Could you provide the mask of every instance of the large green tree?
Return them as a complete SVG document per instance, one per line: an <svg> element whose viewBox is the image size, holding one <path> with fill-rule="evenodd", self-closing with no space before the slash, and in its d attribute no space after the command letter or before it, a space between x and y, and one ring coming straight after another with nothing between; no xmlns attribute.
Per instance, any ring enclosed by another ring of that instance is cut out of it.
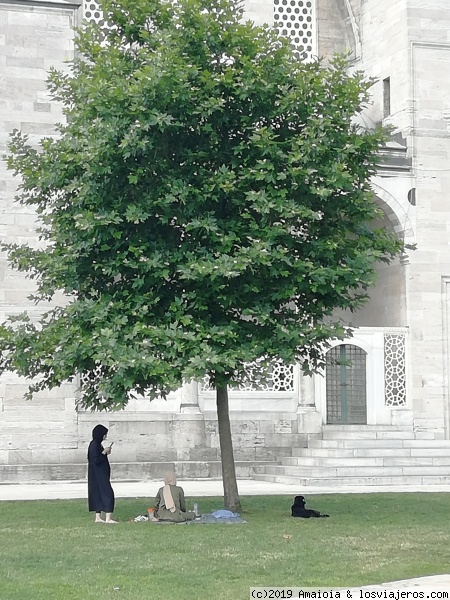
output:
<svg viewBox="0 0 450 600"><path fill-rule="evenodd" d="M38 324L25 314L5 322L0 331L1 368L34 378L29 394L81 377L81 405L102 410L123 407L132 393L166 394L186 381L208 375L216 390L226 507L239 508L230 431L227 388L245 375L245 364L257 358L299 361L309 373L322 365L327 340L344 335L345 327L332 319L334 309L356 309L366 298L377 261L388 260L400 250L400 243L388 232L370 226L378 214L368 185L383 138L382 131L359 131L352 120L367 101L370 84L360 72L349 74L345 60L300 62L288 43L268 28L242 22L242 9L238 0L104 0L102 5L111 28L102 31L95 23L78 32L76 57L68 73L50 72L49 86L54 98L64 105L66 122L59 126L59 139L44 139L36 151L18 131L11 136L9 166L21 179L18 202L36 208L43 245L39 248L17 245L6 246L13 266L36 280L38 302L51 300L61 290L68 302L44 313Z"/></svg>

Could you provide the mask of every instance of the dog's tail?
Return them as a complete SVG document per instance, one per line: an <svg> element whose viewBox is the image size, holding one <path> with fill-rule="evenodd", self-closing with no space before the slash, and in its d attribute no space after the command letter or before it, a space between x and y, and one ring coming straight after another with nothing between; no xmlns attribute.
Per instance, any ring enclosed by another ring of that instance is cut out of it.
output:
<svg viewBox="0 0 450 600"><path fill-rule="evenodd" d="M327 514L320 514L320 518L327 518L331 516Z"/></svg>

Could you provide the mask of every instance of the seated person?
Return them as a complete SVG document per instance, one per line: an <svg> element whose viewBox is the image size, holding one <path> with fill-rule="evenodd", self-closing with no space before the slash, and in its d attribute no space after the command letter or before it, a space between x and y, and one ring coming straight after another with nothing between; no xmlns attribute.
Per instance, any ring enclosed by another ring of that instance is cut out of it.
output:
<svg viewBox="0 0 450 600"><path fill-rule="evenodd" d="M165 486L160 488L155 499L154 512L154 517L159 520L163 521L180 522L194 520L196 516L194 512L186 512L184 492L182 488L176 485L176 477L174 472L169 472L165 474L164 482Z"/></svg>

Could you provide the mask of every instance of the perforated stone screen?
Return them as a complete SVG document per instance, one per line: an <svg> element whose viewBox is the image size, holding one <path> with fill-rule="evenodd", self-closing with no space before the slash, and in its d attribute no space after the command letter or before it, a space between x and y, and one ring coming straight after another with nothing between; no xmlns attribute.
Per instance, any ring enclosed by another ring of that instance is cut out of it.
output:
<svg viewBox="0 0 450 600"><path fill-rule="evenodd" d="M304 60L311 60L316 53L316 29L315 0L274 0L274 26L279 34L289 38L292 44L297 51L300 58Z"/></svg>
<svg viewBox="0 0 450 600"><path fill-rule="evenodd" d="M285 364L281 361L273 361L267 366L263 366L259 360L246 364L246 375L245 380L238 386L230 389L231 394L234 391L259 392L266 391L277 392L292 392L295 390L294 371L294 365ZM201 384L202 391L212 391L212 386L210 385L209 378L205 377Z"/></svg>
<svg viewBox="0 0 450 600"><path fill-rule="evenodd" d="M405 334L385 334L384 339L385 365L385 405L391 407L406 406L406 389Z"/></svg>
<svg viewBox="0 0 450 600"><path fill-rule="evenodd" d="M97 1L93 0L84 0L83 9L84 7L84 18L89 21L97 22L102 28L105 24L103 14Z"/></svg>
<svg viewBox="0 0 450 600"><path fill-rule="evenodd" d="M315 4L316 0L274 0L274 26L278 33L289 38L300 56L304 60L311 59L316 53L316 23ZM102 12L96 0L84 0L84 19L95 22L103 27L105 23Z"/></svg>

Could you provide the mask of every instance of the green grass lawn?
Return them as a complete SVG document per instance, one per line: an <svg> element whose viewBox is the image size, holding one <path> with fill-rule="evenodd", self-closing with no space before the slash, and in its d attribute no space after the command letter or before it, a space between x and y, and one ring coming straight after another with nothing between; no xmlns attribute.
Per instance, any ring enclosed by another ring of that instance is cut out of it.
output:
<svg viewBox="0 0 450 600"><path fill-rule="evenodd" d="M0 502L0 600L194 600L198 599L237 600L249 598L249 586L352 586L450 572L450 494L394 493L387 494L307 496L307 506L331 514L329 519L294 519L290 517L291 497L242 497L243 516L249 523L240 525L157 525L128 522L129 518L145 513L148 501L141 499L118 499L115 515L121 522L117 525L94 524L84 500L56 501ZM201 512L209 512L222 506L221 498L188 498L188 508L197 499Z"/></svg>

